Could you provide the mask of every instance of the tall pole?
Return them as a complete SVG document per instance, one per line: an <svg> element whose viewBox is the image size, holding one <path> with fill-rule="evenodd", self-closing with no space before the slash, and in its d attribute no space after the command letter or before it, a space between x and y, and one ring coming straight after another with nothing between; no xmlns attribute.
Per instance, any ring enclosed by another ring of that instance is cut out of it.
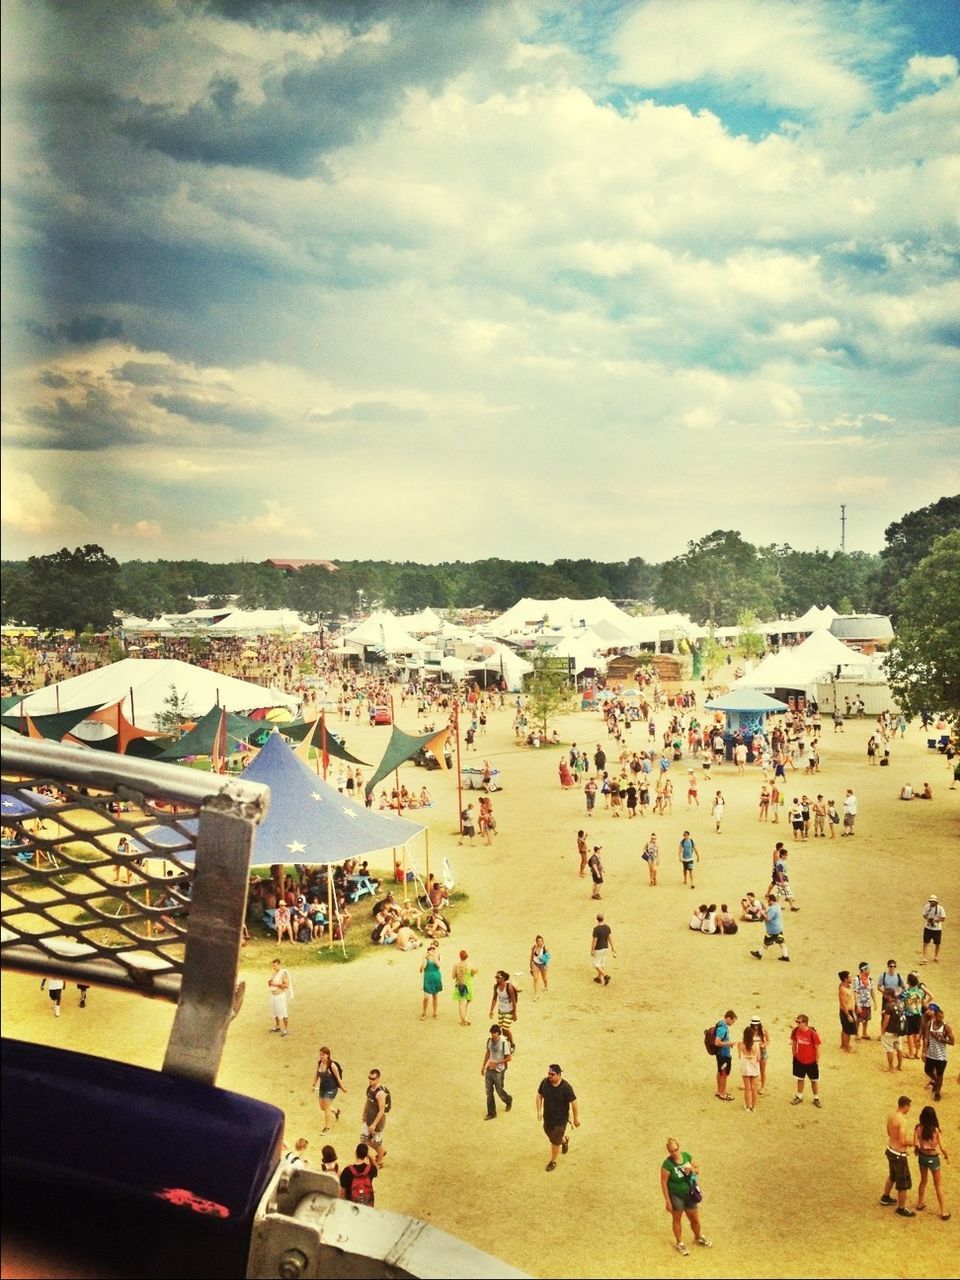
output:
<svg viewBox="0 0 960 1280"><path fill-rule="evenodd" d="M841 504L841 545L840 549L842 554L845 554L845 542L846 508L845 504Z"/></svg>
<svg viewBox="0 0 960 1280"><path fill-rule="evenodd" d="M455 698L453 706L453 721L455 733L458 804L458 832L462 837L463 829L463 823L462 819L463 809L460 735L459 724L459 702Z"/></svg>

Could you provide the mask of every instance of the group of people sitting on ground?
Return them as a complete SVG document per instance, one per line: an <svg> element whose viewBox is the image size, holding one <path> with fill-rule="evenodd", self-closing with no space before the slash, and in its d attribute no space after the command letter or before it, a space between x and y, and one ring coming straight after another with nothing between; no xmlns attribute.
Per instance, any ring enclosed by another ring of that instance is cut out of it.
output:
<svg viewBox="0 0 960 1280"><path fill-rule="evenodd" d="M378 806L380 810L392 809L398 812L408 810L428 807L433 803L430 794L425 784L418 793L412 792L404 785L398 789L394 788L388 797L386 789L381 792Z"/></svg>
<svg viewBox="0 0 960 1280"><path fill-rule="evenodd" d="M904 784L900 791L899 796L899 800L910 800L914 799L927 800L933 800L933 794L932 788L929 782L925 782L922 787L915 787L910 784Z"/></svg>
<svg viewBox="0 0 960 1280"><path fill-rule="evenodd" d="M424 914L415 903L398 902L392 891L373 905L374 924L370 939L378 945L392 945L401 950L413 950L422 947L423 941L417 931L436 941L449 937L452 929L443 912L449 902L449 892L442 881L429 874L425 888L430 907Z"/></svg>
<svg viewBox="0 0 960 1280"><path fill-rule="evenodd" d="M689 929L707 934L736 934L738 930L738 923L730 912L727 903L722 903L718 911L717 904L702 904L694 910L689 922Z"/></svg>

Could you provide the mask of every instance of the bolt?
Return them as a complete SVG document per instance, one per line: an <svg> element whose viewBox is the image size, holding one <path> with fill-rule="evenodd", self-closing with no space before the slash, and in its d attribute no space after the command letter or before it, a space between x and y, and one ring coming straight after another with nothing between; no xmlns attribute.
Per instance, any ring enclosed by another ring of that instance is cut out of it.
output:
<svg viewBox="0 0 960 1280"><path fill-rule="evenodd" d="M286 1251L280 1260L278 1273L282 1280L299 1280L306 1268L308 1261L307 1256L299 1249L291 1248Z"/></svg>

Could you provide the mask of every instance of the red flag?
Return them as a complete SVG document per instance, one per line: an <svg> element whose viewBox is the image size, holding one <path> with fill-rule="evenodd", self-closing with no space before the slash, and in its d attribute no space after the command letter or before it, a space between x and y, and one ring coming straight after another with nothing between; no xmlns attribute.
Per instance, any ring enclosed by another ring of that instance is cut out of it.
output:
<svg viewBox="0 0 960 1280"><path fill-rule="evenodd" d="M221 709L220 720L214 737L211 754L212 758L212 769L214 773L223 774L227 773L227 725L225 709Z"/></svg>

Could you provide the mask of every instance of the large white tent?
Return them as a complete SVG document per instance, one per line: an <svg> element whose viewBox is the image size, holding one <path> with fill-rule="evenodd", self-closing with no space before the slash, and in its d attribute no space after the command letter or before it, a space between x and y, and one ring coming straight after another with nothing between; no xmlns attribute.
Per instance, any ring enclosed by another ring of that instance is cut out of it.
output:
<svg viewBox="0 0 960 1280"><path fill-rule="evenodd" d="M32 716L89 707L106 708L120 703L123 716L138 727L154 729L156 716L165 712L173 687L191 715L201 716L218 704L227 711L242 713L260 708L285 707L295 713L299 699L278 689L265 687L175 659L128 658L68 679L26 695L22 701L23 713ZM19 701L11 710L20 713Z"/></svg>
<svg viewBox="0 0 960 1280"><path fill-rule="evenodd" d="M551 600L540 600L524 597L491 624L497 634L504 635L535 630L545 618L547 628L589 626L599 621L610 621L618 624L629 632L629 625L634 619L604 596L586 600L559 598Z"/></svg>
<svg viewBox="0 0 960 1280"><path fill-rule="evenodd" d="M817 682L832 675L851 676L865 672L870 665L868 660L839 641L827 630L816 630L799 645L785 648L764 658L754 669L735 683L734 688L743 687L761 689L812 689Z"/></svg>
<svg viewBox="0 0 960 1280"><path fill-rule="evenodd" d="M271 634L299 634L317 629L305 623L295 611L290 609L261 609L251 610L235 609L210 626L210 634L223 635L240 635L259 636Z"/></svg>
<svg viewBox="0 0 960 1280"><path fill-rule="evenodd" d="M343 636L342 644L360 649L367 648L381 651L386 654L410 654L422 652L427 646L409 634L400 620L389 611L378 611L373 613L363 622Z"/></svg>

